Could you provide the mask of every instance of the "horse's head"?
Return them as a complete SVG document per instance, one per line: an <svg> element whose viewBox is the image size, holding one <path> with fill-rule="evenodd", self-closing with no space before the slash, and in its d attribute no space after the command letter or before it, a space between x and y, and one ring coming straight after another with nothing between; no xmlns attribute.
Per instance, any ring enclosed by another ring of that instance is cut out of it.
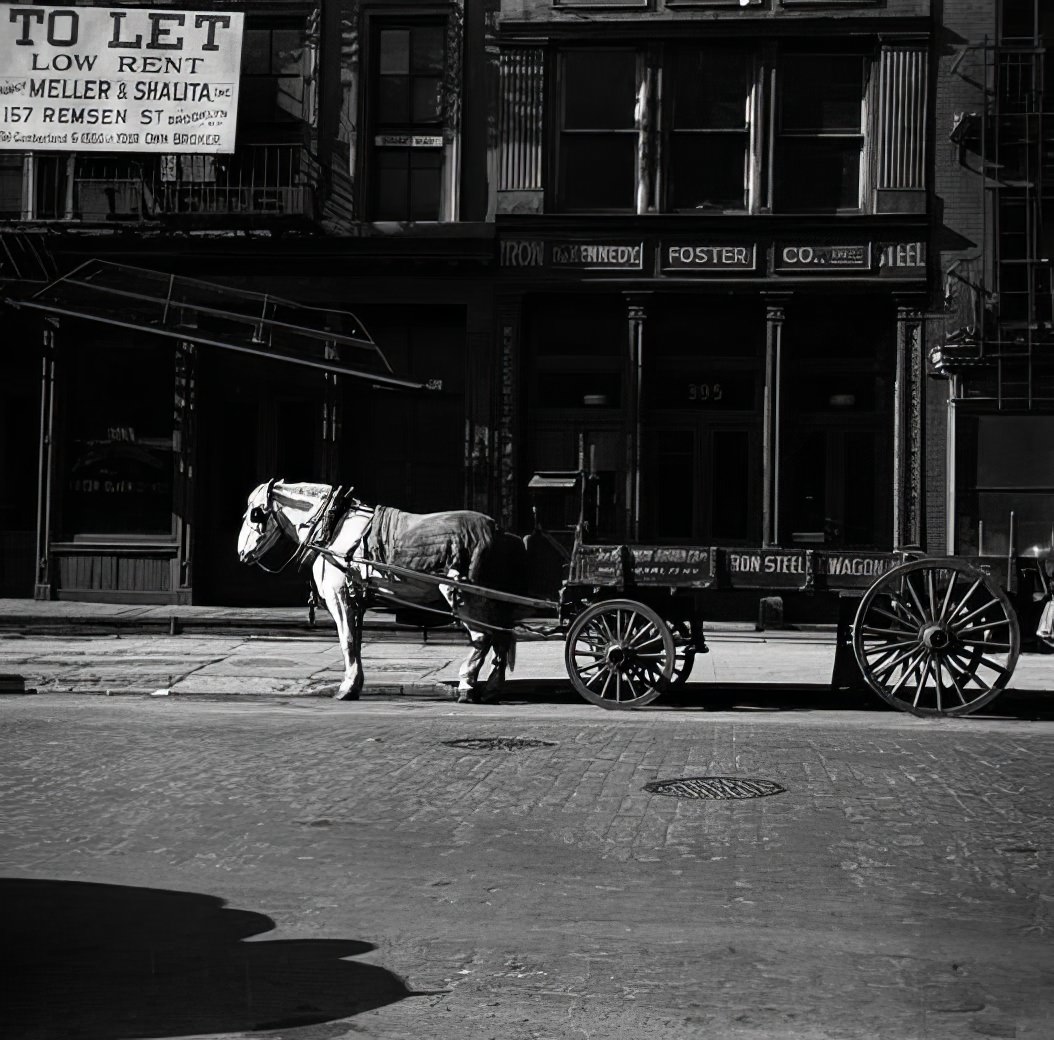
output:
<svg viewBox="0 0 1054 1040"><path fill-rule="evenodd" d="M254 563L276 544L282 533L273 496L276 479L272 480L255 488L248 498L246 509L238 538L238 556L242 563Z"/></svg>

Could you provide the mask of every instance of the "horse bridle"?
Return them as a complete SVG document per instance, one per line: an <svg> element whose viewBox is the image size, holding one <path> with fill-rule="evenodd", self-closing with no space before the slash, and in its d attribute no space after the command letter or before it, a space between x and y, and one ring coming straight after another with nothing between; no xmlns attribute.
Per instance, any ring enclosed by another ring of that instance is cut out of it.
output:
<svg viewBox="0 0 1054 1040"><path fill-rule="evenodd" d="M310 528L308 535L302 542L294 538L295 545L291 555L277 568L269 568L258 558L252 562L267 572L274 574L282 572L295 561L302 560L312 551L318 551L320 547L313 543L314 537L329 507L341 489L337 487L332 487L309 524ZM273 517L282 534L281 525L278 519L278 512L274 507L273 489L278 478L269 481L266 491L265 506L253 506L248 517L251 523L264 526L269 518ZM367 535L372 524L371 520L351 551L359 547ZM363 502L351 499L351 510L357 512L364 508Z"/></svg>
<svg viewBox="0 0 1054 1040"><path fill-rule="evenodd" d="M248 516L249 521L264 528L269 518L273 518L278 526L280 536L283 532L278 517L278 512L274 507L274 499L273 490L278 478L273 478L267 483L265 505L251 507ZM276 574L283 571L298 558L302 556L305 546L297 542L290 556L277 569L266 566L258 556L253 562L267 573Z"/></svg>

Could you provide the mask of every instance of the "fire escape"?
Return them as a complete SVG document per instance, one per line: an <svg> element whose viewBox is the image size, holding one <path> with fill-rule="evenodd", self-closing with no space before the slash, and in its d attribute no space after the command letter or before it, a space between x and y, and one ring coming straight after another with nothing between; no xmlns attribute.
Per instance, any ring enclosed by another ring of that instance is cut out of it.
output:
<svg viewBox="0 0 1054 1040"><path fill-rule="evenodd" d="M984 112L961 115L950 139L959 145L961 162L980 176L984 196L981 254L976 260L957 261L945 274L946 321L944 341L930 355L937 370L958 377L956 397L1002 410L1027 411L1054 406L1054 144L1054 84L1045 83L1045 51L1040 41L978 46L983 58Z"/></svg>

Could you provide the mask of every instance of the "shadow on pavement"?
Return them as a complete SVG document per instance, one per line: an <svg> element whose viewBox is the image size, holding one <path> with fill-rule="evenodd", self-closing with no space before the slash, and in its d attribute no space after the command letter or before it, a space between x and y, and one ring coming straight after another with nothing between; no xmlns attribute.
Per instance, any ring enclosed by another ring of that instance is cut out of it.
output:
<svg viewBox="0 0 1054 1040"><path fill-rule="evenodd" d="M222 898L175 891L78 882L0 878L0 905L4 906L3 987L0 1010L4 1040L116 1040L147 1036L166 1037L288 1028L327 1022L384 1006L413 995L396 976L381 968L340 959L373 950L369 943L352 940L243 941L274 929L274 921L261 913L225 908Z"/></svg>
<svg viewBox="0 0 1054 1040"><path fill-rule="evenodd" d="M827 684L783 683L721 683L689 681L664 693L655 702L637 711L791 712L796 711L834 711L902 714L869 690L835 689ZM988 718L1042 720L1054 719L1054 692L1008 689L971 718ZM576 704L585 703L566 680L508 679L498 703L513 705L517 703Z"/></svg>

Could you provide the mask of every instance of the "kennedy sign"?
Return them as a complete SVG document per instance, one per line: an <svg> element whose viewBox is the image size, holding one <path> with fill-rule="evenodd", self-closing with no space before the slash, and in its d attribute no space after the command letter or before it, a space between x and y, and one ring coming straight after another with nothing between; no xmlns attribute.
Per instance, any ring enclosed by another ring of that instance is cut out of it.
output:
<svg viewBox="0 0 1054 1040"><path fill-rule="evenodd" d="M134 151L228 153L234 150L244 14L231 12L0 5L0 149L75 151Z"/></svg>

